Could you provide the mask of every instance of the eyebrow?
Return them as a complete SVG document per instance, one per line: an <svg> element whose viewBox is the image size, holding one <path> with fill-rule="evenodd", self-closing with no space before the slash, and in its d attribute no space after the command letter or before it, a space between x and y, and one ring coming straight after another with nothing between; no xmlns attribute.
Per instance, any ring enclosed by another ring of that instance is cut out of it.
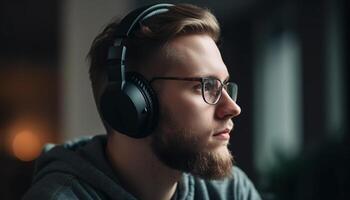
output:
<svg viewBox="0 0 350 200"><path fill-rule="evenodd" d="M225 83L229 82L230 76L229 74L222 82L221 79L216 76L212 75L208 75L210 76L199 76L183 77L175 77L171 76L159 77L154 77L149 80L150 85L153 81L158 80L176 80L193 81L199 81L203 78L211 78L219 80L224 84L227 84Z"/></svg>
<svg viewBox="0 0 350 200"><path fill-rule="evenodd" d="M221 82L224 83L225 83L229 81L230 79L230 75L229 75ZM216 76L212 75L208 76L202 76L204 77L213 78L221 80L221 79Z"/></svg>

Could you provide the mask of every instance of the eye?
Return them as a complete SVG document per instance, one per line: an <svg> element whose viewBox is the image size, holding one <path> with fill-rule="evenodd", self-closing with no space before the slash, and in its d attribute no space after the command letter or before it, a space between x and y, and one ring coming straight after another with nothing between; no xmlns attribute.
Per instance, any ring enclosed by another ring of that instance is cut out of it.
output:
<svg viewBox="0 0 350 200"><path fill-rule="evenodd" d="M207 79L204 83L204 90L207 91L211 91L215 90L217 85L217 81L214 79Z"/></svg>

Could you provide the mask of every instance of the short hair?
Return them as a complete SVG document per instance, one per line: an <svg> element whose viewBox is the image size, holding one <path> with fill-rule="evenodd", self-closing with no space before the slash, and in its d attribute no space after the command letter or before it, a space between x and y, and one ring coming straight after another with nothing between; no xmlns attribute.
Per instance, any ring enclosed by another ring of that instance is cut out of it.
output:
<svg viewBox="0 0 350 200"><path fill-rule="evenodd" d="M166 42L178 36L190 34L204 34L209 35L216 43L220 36L220 27L216 18L208 9L189 4L179 4L169 7L169 11L155 15L144 20L138 29L133 32L125 41L125 44L127 48L126 65L126 71L131 69L137 71L137 67L149 60L163 49L162 47L166 48ZM90 78L95 99L97 106L99 105L99 99L104 89L107 82L107 76L106 61L108 49L113 43L115 39L114 36L118 26L118 22L114 21L106 26L102 32L95 38L88 54L88 58L90 61Z"/></svg>

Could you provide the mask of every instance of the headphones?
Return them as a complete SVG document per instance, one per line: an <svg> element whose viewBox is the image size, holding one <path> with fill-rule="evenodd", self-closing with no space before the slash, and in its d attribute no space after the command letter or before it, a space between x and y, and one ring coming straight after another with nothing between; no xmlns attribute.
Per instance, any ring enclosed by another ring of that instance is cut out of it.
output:
<svg viewBox="0 0 350 200"><path fill-rule="evenodd" d="M125 69L126 65L125 60L127 53L127 49L125 45L125 41L135 29L139 28L141 22L150 17L162 13L167 12L169 7L174 6L171 4L157 4L139 8L133 11L123 18L118 27L114 36L114 41L113 45L109 47L108 52L106 65L108 81L106 88L101 97L99 106L102 117L105 122L114 129L121 133L133 138L144 138L151 134L158 122L158 103L157 96L146 78L140 74L131 72L125 73Z"/></svg>

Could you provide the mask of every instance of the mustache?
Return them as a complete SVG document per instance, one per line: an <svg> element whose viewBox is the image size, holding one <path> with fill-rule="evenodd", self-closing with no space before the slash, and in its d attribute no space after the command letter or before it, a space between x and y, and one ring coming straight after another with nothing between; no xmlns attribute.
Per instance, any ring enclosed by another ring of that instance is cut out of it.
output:
<svg viewBox="0 0 350 200"><path fill-rule="evenodd" d="M214 129L211 131L218 132L226 130L230 130L231 133L234 129L234 125L235 125L233 121L231 120L229 120L229 121L220 125L216 126L216 128L212 128Z"/></svg>

